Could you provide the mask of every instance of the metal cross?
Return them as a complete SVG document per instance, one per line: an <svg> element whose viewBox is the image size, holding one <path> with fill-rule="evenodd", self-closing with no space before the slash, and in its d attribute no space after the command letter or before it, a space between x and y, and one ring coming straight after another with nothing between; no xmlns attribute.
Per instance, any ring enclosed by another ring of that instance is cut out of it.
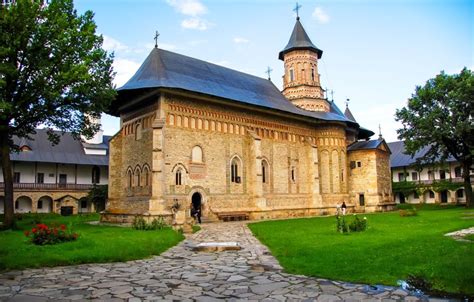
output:
<svg viewBox="0 0 474 302"><path fill-rule="evenodd" d="M334 101L334 92L332 89L330 93L331 93L331 100Z"/></svg>
<svg viewBox="0 0 474 302"><path fill-rule="evenodd" d="M379 139L380 139L384 138L382 136L381 128L381 125L379 123Z"/></svg>
<svg viewBox="0 0 474 302"><path fill-rule="evenodd" d="M350 100L348 97L346 100L346 108L347 108L350 101Z"/></svg>
<svg viewBox="0 0 474 302"><path fill-rule="evenodd" d="M292 10L295 11L297 15L297 19L299 20L299 10L302 6L297 3L299 2L296 2L296 5L294 9Z"/></svg>
<svg viewBox="0 0 474 302"><path fill-rule="evenodd" d="M267 73L268 76L268 80L271 80L271 72L274 70L272 69L268 66L266 71L264 72Z"/></svg>
<svg viewBox="0 0 474 302"><path fill-rule="evenodd" d="M154 38L155 42L155 48L159 47L158 46L158 42L157 44L158 38L160 35L158 31L157 30Z"/></svg>

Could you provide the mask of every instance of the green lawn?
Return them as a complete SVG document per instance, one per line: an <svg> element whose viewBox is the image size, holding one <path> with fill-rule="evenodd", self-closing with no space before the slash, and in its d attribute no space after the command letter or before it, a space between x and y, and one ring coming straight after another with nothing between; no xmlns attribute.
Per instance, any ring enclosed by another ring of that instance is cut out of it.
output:
<svg viewBox="0 0 474 302"><path fill-rule="evenodd" d="M114 226L107 226L91 225L84 222L98 220L98 214L64 217L52 214L31 214L24 215L22 220L16 222L20 230L10 231L0 231L0 270L8 270L49 266L70 265L84 263L97 263L123 261L144 258L159 254L180 242L185 237L170 228L154 231L139 231L129 228ZM30 243L23 233L24 230L31 230L38 218L44 223L49 224L54 223L59 224L72 225L72 229L80 235L77 241L48 246L37 246Z"/></svg>
<svg viewBox="0 0 474 302"><path fill-rule="evenodd" d="M400 217L397 212L362 215L368 218L368 231L344 235L336 232L336 217L326 217L262 222L250 224L250 228L260 241L269 247L272 253L276 257L287 272L345 281L378 284L396 285L397 280L406 279L409 274L419 275L431 281L435 289L454 293L474 294L474 244L470 242L457 242L443 234L469 227L474 226L474 219L460 219L474 212L463 208L450 208L442 209L430 207L419 208L417 217Z"/></svg>

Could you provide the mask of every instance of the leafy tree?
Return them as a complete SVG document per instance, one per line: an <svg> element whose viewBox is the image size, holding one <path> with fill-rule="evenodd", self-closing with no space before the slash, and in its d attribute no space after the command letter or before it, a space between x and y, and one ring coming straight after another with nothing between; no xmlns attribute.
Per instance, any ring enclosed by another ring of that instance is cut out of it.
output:
<svg viewBox="0 0 474 302"><path fill-rule="evenodd" d="M408 106L396 111L396 120L403 124L403 128L397 130L399 138L405 140L406 152L412 156L423 147L428 146L428 152L419 160L426 163L443 162L450 156L456 159L461 165L463 170L464 188L468 207L472 206L473 198L470 176L470 170L473 164L474 148L474 75L472 71L465 68L459 74L448 75L443 72L432 79L428 80L423 87L417 86L415 92L408 101Z"/></svg>
<svg viewBox="0 0 474 302"><path fill-rule="evenodd" d="M12 140L13 136L28 138L39 125L71 132L78 138L81 133L90 138L100 127L93 122L109 104L115 94L112 84L113 73L112 68L113 56L102 49L103 38L96 34L96 26L93 20L93 12L87 11L82 15L78 15L71 0L52 0L47 2L38 0L17 0L9 4L0 4L0 154L5 186L5 214L4 225L9 228L13 223L13 194L12 167L9 153L17 149ZM48 134L51 142L56 144L61 138L50 130Z"/></svg>
<svg viewBox="0 0 474 302"><path fill-rule="evenodd" d="M94 204L95 206L96 211L99 212L105 210L106 201L108 197L108 186L106 185L98 185L94 184L94 185L91 189L86 197L85 197L89 202Z"/></svg>

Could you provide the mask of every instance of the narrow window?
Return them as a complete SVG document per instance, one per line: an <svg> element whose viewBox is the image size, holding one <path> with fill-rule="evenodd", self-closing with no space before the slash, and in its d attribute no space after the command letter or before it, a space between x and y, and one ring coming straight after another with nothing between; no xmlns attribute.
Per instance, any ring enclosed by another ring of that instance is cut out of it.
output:
<svg viewBox="0 0 474 302"><path fill-rule="evenodd" d="M412 172L411 175L412 175L412 179L413 181L418 180L418 173L416 172Z"/></svg>
<svg viewBox="0 0 474 302"><path fill-rule="evenodd" d="M263 160L262 163L262 182L264 183L268 183L269 181L268 172L269 174L269 169L268 162L265 160Z"/></svg>
<svg viewBox="0 0 474 302"><path fill-rule="evenodd" d="M178 185L182 185L182 173L181 169L178 169L175 175L175 184Z"/></svg>
<svg viewBox="0 0 474 302"><path fill-rule="evenodd" d="M14 172L13 178L13 182L16 183L20 183L20 172Z"/></svg>
<svg viewBox="0 0 474 302"><path fill-rule="evenodd" d="M41 184L44 183L44 173L37 173L37 183Z"/></svg>
<svg viewBox="0 0 474 302"><path fill-rule="evenodd" d="M94 166L92 169L92 182L93 184L97 184L100 183L100 168L98 166Z"/></svg>
<svg viewBox="0 0 474 302"><path fill-rule="evenodd" d="M296 182L296 176L295 167L292 167L291 170L291 180L292 182Z"/></svg>
<svg viewBox="0 0 474 302"><path fill-rule="evenodd" d="M414 199L419 199L419 195L417 191L414 191Z"/></svg>
<svg viewBox="0 0 474 302"><path fill-rule="evenodd" d="M40 209L44 208L43 207L43 200L41 199L39 200L38 201L37 208Z"/></svg>
<svg viewBox="0 0 474 302"><path fill-rule="evenodd" d="M405 174L403 173L398 173L398 180L400 181L404 181L405 179Z"/></svg>
<svg viewBox="0 0 474 302"><path fill-rule="evenodd" d="M294 81L294 73L293 69L290 69L290 82Z"/></svg>
<svg viewBox="0 0 474 302"><path fill-rule="evenodd" d="M455 177L457 178L462 177L462 171L461 167L455 167Z"/></svg>
<svg viewBox="0 0 474 302"><path fill-rule="evenodd" d="M429 191L429 198L435 198L435 195L433 191Z"/></svg>
<svg viewBox="0 0 474 302"><path fill-rule="evenodd" d="M440 173L440 179L446 179L446 172L444 170L440 170L439 175Z"/></svg>
<svg viewBox="0 0 474 302"><path fill-rule="evenodd" d="M135 186L140 187L141 183L140 182L140 171L141 170L137 169L135 171Z"/></svg>
<svg viewBox="0 0 474 302"><path fill-rule="evenodd" d="M148 167L145 167L144 178L145 182L145 186L149 186L149 171Z"/></svg>
<svg viewBox="0 0 474 302"><path fill-rule="evenodd" d="M17 201L19 200L15 201L15 209L19 209L19 201Z"/></svg>
<svg viewBox="0 0 474 302"><path fill-rule="evenodd" d="M361 206L365 206L365 198L364 194L359 194L359 205Z"/></svg>
<svg viewBox="0 0 474 302"><path fill-rule="evenodd" d="M315 75L314 68L311 68L311 78L313 82L315 79Z"/></svg>
<svg viewBox="0 0 474 302"><path fill-rule="evenodd" d="M240 163L238 159L236 158L234 158L231 163L231 182L236 183L241 183L241 178L239 175L239 167Z"/></svg>
<svg viewBox="0 0 474 302"><path fill-rule="evenodd" d="M464 190L463 189L459 189L457 192L457 197L459 198L463 198L464 196Z"/></svg>
<svg viewBox="0 0 474 302"><path fill-rule="evenodd" d="M87 200L81 200L81 208L83 209L87 208Z"/></svg>
<svg viewBox="0 0 474 302"><path fill-rule="evenodd" d="M357 163L357 167L361 167L361 162L359 160Z"/></svg>
<svg viewBox="0 0 474 302"><path fill-rule="evenodd" d="M127 174L128 178L128 187L131 188L133 183L132 180L133 180L132 175L132 173L130 169L127 173L128 175Z"/></svg>

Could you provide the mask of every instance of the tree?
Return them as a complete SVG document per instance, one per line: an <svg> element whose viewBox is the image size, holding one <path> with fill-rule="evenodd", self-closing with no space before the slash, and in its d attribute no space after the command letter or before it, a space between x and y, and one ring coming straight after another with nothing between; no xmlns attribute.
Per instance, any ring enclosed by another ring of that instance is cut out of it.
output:
<svg viewBox="0 0 474 302"><path fill-rule="evenodd" d="M464 188L466 195L466 201L468 208L473 205L473 195L470 178L470 171L473 163L474 149L474 75L472 71L465 68L459 74L448 75L443 72L432 79L428 80L423 87L417 86L415 92L409 100L407 106L396 111L396 120L402 122L403 128L397 130L399 139L405 140L405 148L407 153L414 156L416 152L428 145L428 151L419 161L426 163L443 162L452 155L461 165L463 170Z"/></svg>
<svg viewBox="0 0 474 302"><path fill-rule="evenodd" d="M50 1L30 0L16 0L9 4L0 4L0 150L1 164L4 178L5 208L4 227L13 226L13 186L10 153L18 148L13 142L13 136L28 138L30 134L34 134L37 127L43 125L49 128L49 138L52 143L58 143L60 136L53 133L52 128L71 132L77 137L82 134L89 138L99 129L99 125L92 123L108 106L115 94L114 88L111 82L113 78L112 64L113 56L102 49L102 37L96 34L96 26L93 20L93 12L87 11L82 15L78 15L71 0L54 0Z"/></svg>
<svg viewBox="0 0 474 302"><path fill-rule="evenodd" d="M94 204L97 213L98 212L105 210L106 203L108 196L108 185L98 185L94 184L93 186L86 197L85 197L89 202Z"/></svg>

